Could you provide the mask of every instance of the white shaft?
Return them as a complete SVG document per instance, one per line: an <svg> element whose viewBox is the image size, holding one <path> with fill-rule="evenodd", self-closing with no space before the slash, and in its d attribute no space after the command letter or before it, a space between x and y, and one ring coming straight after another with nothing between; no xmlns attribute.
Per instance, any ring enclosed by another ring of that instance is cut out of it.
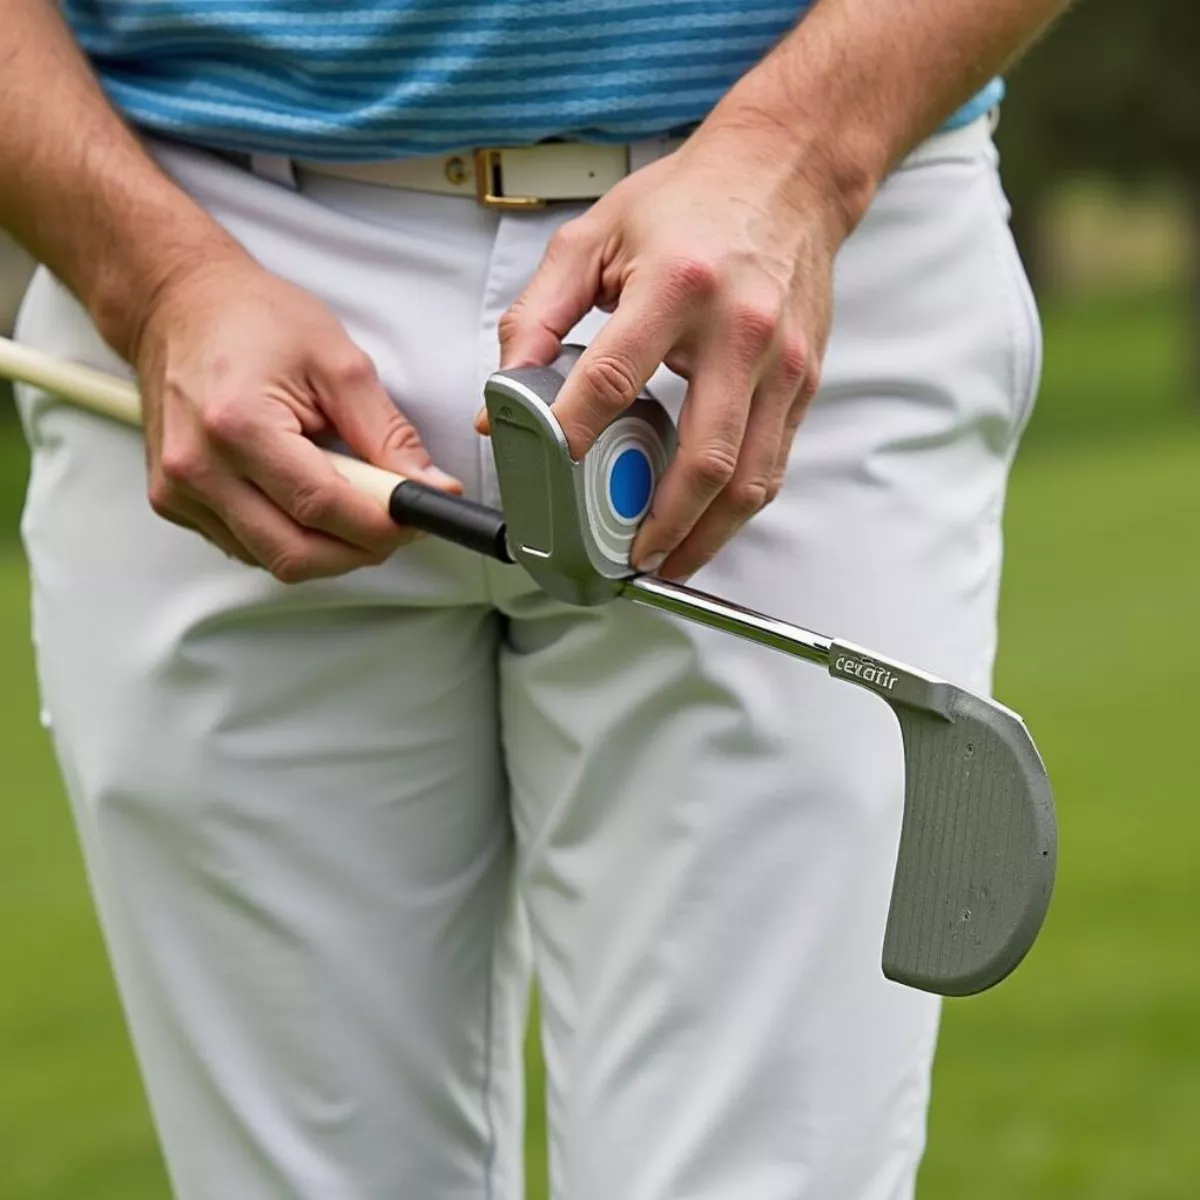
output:
<svg viewBox="0 0 1200 1200"><path fill-rule="evenodd" d="M133 384L103 372L64 361L6 338L0 338L0 376L47 390L76 405L134 426L141 424L140 398Z"/></svg>

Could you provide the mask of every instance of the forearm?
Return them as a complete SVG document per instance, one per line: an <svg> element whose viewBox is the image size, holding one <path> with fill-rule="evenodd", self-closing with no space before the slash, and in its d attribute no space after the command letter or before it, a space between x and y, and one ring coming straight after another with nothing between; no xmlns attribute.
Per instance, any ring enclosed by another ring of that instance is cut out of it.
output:
<svg viewBox="0 0 1200 1200"><path fill-rule="evenodd" d="M8 0L0 30L0 167L0 222L80 298L105 338L126 358L131 354L143 313L171 278L215 253L237 253L236 245L209 216L161 172L107 102L51 0Z"/></svg>
<svg viewBox="0 0 1200 1200"><path fill-rule="evenodd" d="M814 9L773 52L741 80L710 116L709 127L755 138L782 169L801 171L810 183L815 164L836 191L849 229L860 218L881 180L896 162L1017 57L1068 4L1067 0L819 0Z"/></svg>

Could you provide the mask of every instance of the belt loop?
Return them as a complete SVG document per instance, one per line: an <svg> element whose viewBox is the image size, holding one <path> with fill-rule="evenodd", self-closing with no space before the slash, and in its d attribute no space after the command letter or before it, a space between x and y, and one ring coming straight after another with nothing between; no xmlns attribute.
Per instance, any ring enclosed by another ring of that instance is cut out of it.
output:
<svg viewBox="0 0 1200 1200"><path fill-rule="evenodd" d="M297 182L292 159L285 156L255 153L250 155L250 169L254 175L292 191L297 191Z"/></svg>

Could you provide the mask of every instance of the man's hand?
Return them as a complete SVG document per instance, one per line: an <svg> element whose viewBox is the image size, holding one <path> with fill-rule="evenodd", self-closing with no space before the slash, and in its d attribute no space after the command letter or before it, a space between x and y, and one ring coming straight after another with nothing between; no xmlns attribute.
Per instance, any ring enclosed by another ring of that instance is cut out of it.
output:
<svg viewBox="0 0 1200 1200"><path fill-rule="evenodd" d="M832 261L848 226L838 197L798 181L791 163L786 174L762 131L723 129L699 132L677 152L629 176L583 215L559 229L530 285L501 321L502 362L506 367L550 363L570 329L595 305L614 314L572 370L554 407L576 459L587 451L602 430L633 401L663 362L690 382L679 426L679 451L659 485L633 549L634 566L676 579L701 568L746 521L775 497L783 479L793 435L817 387L830 322Z"/></svg>
<svg viewBox="0 0 1200 1200"><path fill-rule="evenodd" d="M235 558L265 568L285 583L330 576L381 561L413 535L396 527L376 503L360 495L336 473L311 439L337 435L366 460L444 490L461 491L460 484L433 466L414 427L398 412L380 384L369 358L352 343L333 314L314 297L264 270L237 249L173 278L159 291L131 349L143 395L151 504L162 517L197 531Z"/></svg>
<svg viewBox="0 0 1200 1200"><path fill-rule="evenodd" d="M21 184L0 188L0 225L6 226L80 298L104 339L137 369L143 394L151 503L162 516L198 531L229 554L290 582L333 575L382 560L409 536L337 474L310 439L337 436L368 461L448 491L461 485L432 466L415 430L393 407L368 359L319 300L263 270L213 219L161 172L106 102L52 0L8 0L0 27L0 89L6 120L0 131L0 177ZM50 80L55 102L45 102Z"/></svg>
<svg viewBox="0 0 1200 1200"><path fill-rule="evenodd" d="M593 303L615 314L574 369L555 407L577 458L635 395L661 362L689 378L681 422L679 455L662 481L634 548L634 565L676 578L697 570L779 487L793 433L815 388L829 326L831 265L838 246L862 216L887 170L1008 64L1069 0L1000 0L978 5L954 0L820 0L761 63L744 75L680 151L625 179L583 217L562 227L529 287L501 324L502 358L506 367L552 362L560 340Z"/></svg>

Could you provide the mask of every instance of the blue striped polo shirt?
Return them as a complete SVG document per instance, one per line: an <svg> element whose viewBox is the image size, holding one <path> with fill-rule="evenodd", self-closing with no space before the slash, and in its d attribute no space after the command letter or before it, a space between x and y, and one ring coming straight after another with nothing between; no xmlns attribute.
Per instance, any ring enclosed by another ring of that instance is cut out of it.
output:
<svg viewBox="0 0 1200 1200"><path fill-rule="evenodd" d="M63 0L62 8L112 102L138 127L204 145L333 160L368 160L430 154L487 144L526 144L553 137L605 142L628 141L687 128L701 120L727 90L790 29L812 0L346 0ZM998 101L1002 85L997 80L952 120L961 125Z"/></svg>

